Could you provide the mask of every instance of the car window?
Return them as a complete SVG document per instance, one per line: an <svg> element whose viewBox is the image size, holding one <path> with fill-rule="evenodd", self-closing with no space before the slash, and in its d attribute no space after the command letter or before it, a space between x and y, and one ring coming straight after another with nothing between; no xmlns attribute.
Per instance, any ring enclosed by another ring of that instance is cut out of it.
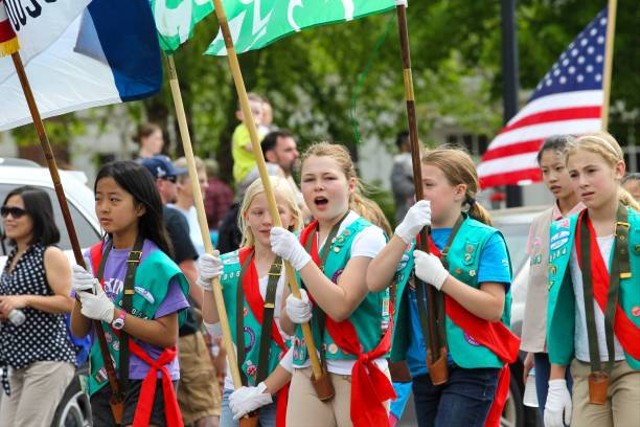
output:
<svg viewBox="0 0 640 427"><path fill-rule="evenodd" d="M530 224L494 224L504 235L507 245L511 261L514 274L520 270L527 258L526 249Z"/></svg>
<svg viewBox="0 0 640 427"><path fill-rule="evenodd" d="M71 201L69 201L69 208L76 233L81 247L85 248L90 246L99 240L99 234L83 214L78 211ZM47 192L52 201L56 225L58 226L61 236L59 247L64 250L70 250L71 246L68 234L57 198L54 190L46 187L38 187ZM5 200L8 193L14 189L17 185L13 184L0 184L0 203ZM2 250L2 255L7 255L9 248L3 245Z"/></svg>

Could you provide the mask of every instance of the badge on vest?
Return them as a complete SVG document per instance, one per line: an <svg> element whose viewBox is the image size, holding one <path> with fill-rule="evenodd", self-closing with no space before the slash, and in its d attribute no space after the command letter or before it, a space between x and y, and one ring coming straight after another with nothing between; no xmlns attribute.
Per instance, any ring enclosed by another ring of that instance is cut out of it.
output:
<svg viewBox="0 0 640 427"><path fill-rule="evenodd" d="M570 232L567 230L559 230L551 237L550 242L550 249L555 250L560 248L567 244L569 240L569 236Z"/></svg>
<svg viewBox="0 0 640 427"><path fill-rule="evenodd" d="M244 346L246 347L246 352L248 352L252 349L255 344L256 340L256 335L254 331L250 328L246 326L245 326L243 330L244 330L245 339L245 343L248 343Z"/></svg>
<svg viewBox="0 0 640 427"><path fill-rule="evenodd" d="M257 375L257 367L251 360L247 359L243 365L243 369L247 374L247 375L251 377L255 380L255 379Z"/></svg>
<svg viewBox="0 0 640 427"><path fill-rule="evenodd" d="M151 304L155 304L155 299L151 293L147 290L141 287L135 285L134 289L135 293L139 294L142 297L148 302Z"/></svg>
<svg viewBox="0 0 640 427"><path fill-rule="evenodd" d="M480 344L472 337L468 334L469 333L464 332L464 337L465 339L470 345L475 346L480 346Z"/></svg>
<svg viewBox="0 0 640 427"><path fill-rule="evenodd" d="M472 264L474 258L477 251L477 249L479 245L479 243L475 242L467 242L465 245L465 252L463 256L463 261L465 265L469 265Z"/></svg>
<svg viewBox="0 0 640 427"><path fill-rule="evenodd" d="M635 317L640 317L640 306L636 306L631 309L631 314Z"/></svg>

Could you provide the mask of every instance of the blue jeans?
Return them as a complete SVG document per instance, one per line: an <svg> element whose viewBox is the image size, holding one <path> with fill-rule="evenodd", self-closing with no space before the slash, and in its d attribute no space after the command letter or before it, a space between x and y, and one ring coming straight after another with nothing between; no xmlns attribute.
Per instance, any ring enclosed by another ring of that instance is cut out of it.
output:
<svg viewBox="0 0 640 427"><path fill-rule="evenodd" d="M433 385L428 375L421 375L413 378L413 389L416 414L419 427L483 427L493 401L497 387L499 368L466 369L456 366L449 366L449 378L446 384L438 386Z"/></svg>
<svg viewBox="0 0 640 427"><path fill-rule="evenodd" d="M219 427L239 427L239 422L233 419L233 413L229 407L229 397L234 391L225 388L223 394L221 412ZM261 407L258 413L259 425L262 427L276 427L276 398L274 395L274 403Z"/></svg>
<svg viewBox="0 0 640 427"><path fill-rule="evenodd" d="M550 372L550 363L548 353L534 353L535 382L538 401L538 410L541 420L544 419L544 410L546 403L548 391L548 387ZM567 365L566 376L567 386L570 393L571 393L573 383L569 367Z"/></svg>

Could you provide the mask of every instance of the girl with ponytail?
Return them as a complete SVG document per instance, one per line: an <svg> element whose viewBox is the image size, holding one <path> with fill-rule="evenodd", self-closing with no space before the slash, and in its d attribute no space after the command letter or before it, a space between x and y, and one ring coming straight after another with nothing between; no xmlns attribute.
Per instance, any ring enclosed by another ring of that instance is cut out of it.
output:
<svg viewBox="0 0 640 427"><path fill-rule="evenodd" d="M406 360L413 379L412 387L419 426L477 427L498 425L508 388L508 366L517 356L520 341L507 329L510 300L511 269L505 241L500 232L492 227L489 215L475 200L479 185L474 163L467 153L458 149L442 147L424 153L422 159L422 173L423 199L410 208L404 220L396 227L394 235L369 265L367 273L367 286L372 293L387 289L393 281L396 289L391 361L396 362ZM444 293L445 317L444 333L448 347L448 381L442 385L434 385L426 368L428 338L422 334L430 328L422 319L426 319L427 302L425 292L428 285ZM430 254L415 249L417 234L426 226L432 226L429 240Z"/></svg>
<svg viewBox="0 0 640 427"><path fill-rule="evenodd" d="M301 174L301 189L306 203L315 219L298 237L287 230L274 227L271 231L271 246L273 251L289 262L297 270L304 285L299 299L289 295L286 299L281 321L284 328L295 335L293 342L293 373L287 417L287 425L340 426L388 426L388 400L395 397L391 383L386 359L390 346L389 307L389 291L385 289L375 292L368 291L365 279L367 266L385 244L384 230L372 223L384 224L383 215L378 206L361 195L353 162L344 146L326 143L311 146L302 157ZM319 399L312 385L311 370L300 324L310 321L316 345L320 351L335 391L334 399L324 402Z"/></svg>

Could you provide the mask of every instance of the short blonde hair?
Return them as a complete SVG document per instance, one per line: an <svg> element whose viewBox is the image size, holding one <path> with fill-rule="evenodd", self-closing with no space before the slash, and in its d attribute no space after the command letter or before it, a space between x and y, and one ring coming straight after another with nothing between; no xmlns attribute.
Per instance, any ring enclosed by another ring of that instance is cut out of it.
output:
<svg viewBox="0 0 640 427"><path fill-rule="evenodd" d="M624 154L617 140L607 132L602 131L584 135L568 143L566 150L565 162L568 164L570 156L581 150L596 154L602 157L609 166L613 168L621 161L624 163ZM640 205L620 184L618 187L618 199L622 204L640 212Z"/></svg>
<svg viewBox="0 0 640 427"><path fill-rule="evenodd" d="M253 201L256 196L265 192L265 188L261 179L256 179L246 190L241 206L238 220L240 229L243 235L241 247L252 247L255 243L255 238L245 218ZM289 227L289 231L297 231L301 230L303 223L302 213L297 203L296 196L288 181L284 178L276 176L269 176L274 195L284 198L287 206L291 211L294 218L294 222L293 226Z"/></svg>
<svg viewBox="0 0 640 427"><path fill-rule="evenodd" d="M202 159L197 156L194 156L194 159L197 173L206 172L206 168L205 164ZM172 163L177 168L188 169L186 157L180 157ZM184 183L189 177L188 173L177 177L179 183Z"/></svg>

